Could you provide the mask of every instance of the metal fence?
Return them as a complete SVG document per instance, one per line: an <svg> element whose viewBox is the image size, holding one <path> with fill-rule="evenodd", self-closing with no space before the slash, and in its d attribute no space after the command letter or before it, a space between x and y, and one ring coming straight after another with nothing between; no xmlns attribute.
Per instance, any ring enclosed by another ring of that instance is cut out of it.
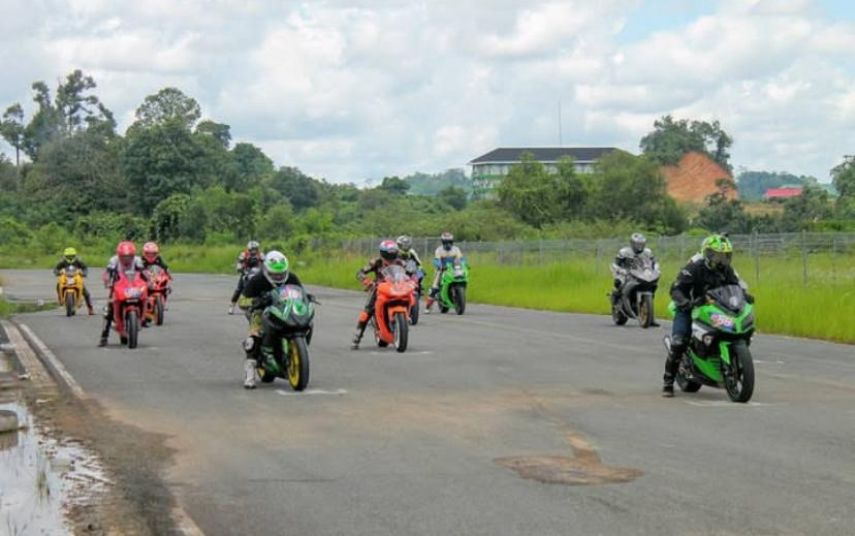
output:
<svg viewBox="0 0 855 536"><path fill-rule="evenodd" d="M807 284L812 277L855 279L855 233L803 233L731 235L735 250L735 258L746 277L752 267L755 281L761 280L764 267L770 267L769 260L795 262L800 264L803 282ZM581 258L592 259L598 270L607 270L617 251L628 243L628 238L610 238L606 239L577 239L492 242L456 242L466 255L476 254L481 259L508 265L536 265ZM703 236L680 235L676 236L648 236L648 244L659 260L681 262L698 252ZM370 257L375 254L380 238L344 240L339 246L345 251ZM415 237L414 246L422 258L432 258L440 237Z"/></svg>

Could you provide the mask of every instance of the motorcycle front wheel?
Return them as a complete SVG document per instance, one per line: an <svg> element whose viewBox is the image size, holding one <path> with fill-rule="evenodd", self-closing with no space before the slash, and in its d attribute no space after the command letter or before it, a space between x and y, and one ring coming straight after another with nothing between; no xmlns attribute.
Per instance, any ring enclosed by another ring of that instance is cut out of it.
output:
<svg viewBox="0 0 855 536"><path fill-rule="evenodd" d="M397 352L402 353L406 351L408 343L408 325L405 313L398 312L394 316L394 326L393 324L394 342L395 348Z"/></svg>
<svg viewBox="0 0 855 536"><path fill-rule="evenodd" d="M75 297L73 292L66 292L65 296L65 300L66 316L69 317L73 316L75 313Z"/></svg>
<svg viewBox="0 0 855 536"><path fill-rule="evenodd" d="M626 324L627 320L627 316L621 311L619 305L612 304L612 318L614 323L619 326Z"/></svg>
<svg viewBox="0 0 855 536"><path fill-rule="evenodd" d="M652 324L653 314L653 305L651 297L649 294L643 294L639 306L638 317L640 325L644 329L648 328Z"/></svg>
<svg viewBox="0 0 855 536"><path fill-rule="evenodd" d="M155 325L159 326L163 325L164 320L165 310L164 304L162 296L158 295L155 302Z"/></svg>
<svg viewBox="0 0 855 536"><path fill-rule="evenodd" d="M125 320L125 326L127 334L127 344L129 349L133 349L137 347L138 341L139 320L136 311L131 311L127 313Z"/></svg>
<svg viewBox="0 0 855 536"><path fill-rule="evenodd" d="M287 371L289 383L294 391L303 391L307 386L309 382L309 373L310 367L309 354L305 339L302 337L297 337L288 341L289 357Z"/></svg>
<svg viewBox="0 0 855 536"><path fill-rule="evenodd" d="M747 344L744 340L735 341L731 346L731 371L724 377L725 388L730 399L734 402L741 403L745 403L749 401L753 394L754 384L754 373L753 360Z"/></svg>
<svg viewBox="0 0 855 536"><path fill-rule="evenodd" d="M454 302L455 308L457 315L463 315L465 311L466 305L466 287L457 284L453 290L454 294Z"/></svg>

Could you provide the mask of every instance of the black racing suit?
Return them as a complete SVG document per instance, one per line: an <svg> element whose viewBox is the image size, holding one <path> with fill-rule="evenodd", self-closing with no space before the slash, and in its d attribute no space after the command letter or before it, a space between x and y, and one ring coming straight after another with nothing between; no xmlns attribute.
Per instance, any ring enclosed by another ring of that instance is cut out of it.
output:
<svg viewBox="0 0 855 536"><path fill-rule="evenodd" d="M250 336L257 340L247 352L247 358L257 360L261 346L272 347L275 342L273 336L272 329L263 329L262 324L261 312L271 303L270 291L275 287L267 278L262 270L247 280L243 288L242 297L252 301L249 307L250 317ZM294 285L303 288L301 281L293 272L289 272L287 278L277 286ZM259 332L261 330L261 345L258 344ZM307 338L308 343L311 338L311 328ZM310 295L306 292L306 297L311 299Z"/></svg>
<svg viewBox="0 0 855 536"><path fill-rule="evenodd" d="M680 361L688 345L692 325L691 310L696 303L704 299L709 290L732 284L736 284L745 287L735 270L730 266L720 269L713 269L708 266L706 260L697 254L679 273L670 290L670 295L677 308L672 327L671 352L666 360L664 380L666 384L672 384ZM746 293L750 301L754 300Z"/></svg>
<svg viewBox="0 0 855 536"><path fill-rule="evenodd" d="M58 277L67 267L72 266L76 267L81 273L84 278L88 276L88 266L80 259L76 257L70 262L65 258L62 258L55 266L53 270L54 275ZM91 312L92 307L91 296L88 289L84 283L83 290L84 298L87 306ZM57 283L57 294L59 297L59 283Z"/></svg>
<svg viewBox="0 0 855 536"><path fill-rule="evenodd" d="M252 255L247 249L239 254L237 265L237 270L240 274L238 284L231 298L231 303L235 305L243 292L245 283L246 283L245 277L251 269L257 266L260 266L263 261L263 256L259 251L256 255Z"/></svg>

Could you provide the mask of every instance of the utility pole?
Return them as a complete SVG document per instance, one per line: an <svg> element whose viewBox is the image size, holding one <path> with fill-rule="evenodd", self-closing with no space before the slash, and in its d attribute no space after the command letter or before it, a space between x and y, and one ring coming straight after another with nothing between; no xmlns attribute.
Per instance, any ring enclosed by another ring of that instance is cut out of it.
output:
<svg viewBox="0 0 855 536"><path fill-rule="evenodd" d="M563 140L562 117L562 105L559 99L558 106L558 143L559 147L563 147Z"/></svg>

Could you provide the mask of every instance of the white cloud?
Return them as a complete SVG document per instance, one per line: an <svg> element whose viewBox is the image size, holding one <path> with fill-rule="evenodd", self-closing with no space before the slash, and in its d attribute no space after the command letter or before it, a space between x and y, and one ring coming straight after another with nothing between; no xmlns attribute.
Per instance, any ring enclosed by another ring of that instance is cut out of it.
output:
<svg viewBox="0 0 855 536"><path fill-rule="evenodd" d="M28 101L31 81L45 79L50 85L76 67L96 77L99 95L126 127L141 99L167 85L177 86L199 101L206 116L232 125L234 138L258 143L281 165L296 165L311 173L341 181L459 166L497 145L536 145L556 143L558 104L562 101L564 139L575 144L620 146L633 152L656 118L667 113L698 119L719 119L734 138L733 164L815 174L821 177L855 144L850 126L855 116L855 74L850 56L855 47L855 23L829 20L812 0L721 0L713 12L623 43L619 34L625 24L643 24L643 0L531 0L485 0L269 2L254 0L123 1L87 0L50 0L38 3L7 0L16 20L0 18L0 108L16 100Z"/></svg>

